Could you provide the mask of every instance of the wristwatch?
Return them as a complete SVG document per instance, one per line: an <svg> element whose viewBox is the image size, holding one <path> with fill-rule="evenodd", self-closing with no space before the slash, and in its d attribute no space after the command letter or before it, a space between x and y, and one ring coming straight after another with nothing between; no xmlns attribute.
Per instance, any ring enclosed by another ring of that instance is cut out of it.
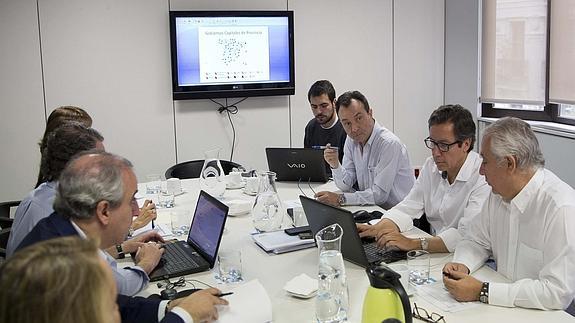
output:
<svg viewBox="0 0 575 323"><path fill-rule="evenodd" d="M482 288L481 289L479 298L480 302L487 304L488 304L489 288L489 282L483 282Z"/></svg>
<svg viewBox="0 0 575 323"><path fill-rule="evenodd" d="M421 247L422 250L428 250L429 244L428 239L423 237L420 237L422 238L418 238L420 239Z"/></svg>
<svg viewBox="0 0 575 323"><path fill-rule="evenodd" d="M118 257L116 258L120 259L124 259L125 258L125 254L122 248L122 245L121 244L117 244L116 247L116 251L117 249Z"/></svg>
<svg viewBox="0 0 575 323"><path fill-rule="evenodd" d="M346 199L344 194L343 193L339 195L338 202L340 206L344 205L346 203Z"/></svg>

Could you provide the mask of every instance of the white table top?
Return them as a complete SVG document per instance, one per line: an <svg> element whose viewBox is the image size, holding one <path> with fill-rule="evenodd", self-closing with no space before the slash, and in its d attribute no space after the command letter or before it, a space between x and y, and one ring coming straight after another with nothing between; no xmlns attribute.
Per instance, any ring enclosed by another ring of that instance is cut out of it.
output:
<svg viewBox="0 0 575 323"><path fill-rule="evenodd" d="M283 289L284 283L303 272L313 278L317 277L318 261L317 247L278 255L266 253L253 242L250 233L254 231L250 214L227 218L226 228L220 249L240 249L242 254L242 271L245 282L257 278L265 288L271 300L274 322L314 322L314 306L315 298L304 300L289 296ZM437 312L444 316L447 323L462 322L574 322L575 318L562 311L545 311L517 308L506 308L482 304L464 311L453 313L446 313L427 302L416 294L410 297L411 303L415 302L430 312ZM345 261L350 303L349 322L361 322L361 314L364 295L369 285L365 269ZM188 208L193 213L199 190L199 182L195 180L182 180L182 186L186 193L176 197L176 208ZM296 183L281 183L277 182L278 194L283 201L297 199L301 193ZM452 257L448 254L432 254L431 265L431 277L441 281L441 269ZM224 285L218 284L214 278L214 268L210 271L191 275L186 278L198 280L222 289L226 289ZM482 280L505 282L505 278L488 267L484 267L473 275ZM222 200L245 199L253 201L255 197L243 194L241 189L236 190L227 190ZM159 209L157 223L170 223L169 210ZM161 291L154 282L139 295L146 296ZM334 190L335 186L332 182L322 185L312 183L315 192L326 189ZM314 195L306 182L300 186L309 197ZM379 207L349 207L353 210L360 209L374 210ZM420 235L425 233L415 230L410 235ZM140 185L140 192L145 192L145 186ZM205 287L200 284L196 284L197 288Z"/></svg>

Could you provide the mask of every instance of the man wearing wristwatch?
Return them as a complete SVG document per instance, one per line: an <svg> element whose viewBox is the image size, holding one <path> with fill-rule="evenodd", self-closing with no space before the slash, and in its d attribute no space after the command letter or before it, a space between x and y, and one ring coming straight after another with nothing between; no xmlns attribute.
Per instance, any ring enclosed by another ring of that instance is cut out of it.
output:
<svg viewBox="0 0 575 323"><path fill-rule="evenodd" d="M515 306L547 310L567 308L575 296L575 218L575 190L561 180L550 171L544 168L544 159L535 135L527 123L517 118L504 118L497 121L484 130L481 151L483 161L480 171L485 177L492 190L480 213L469 225L466 236L457 246L452 263L445 264L443 283L457 301L472 301L477 300L494 305L510 307ZM507 278L508 283L482 282L470 275L484 265L485 260L491 256L496 261L498 273Z"/></svg>
<svg viewBox="0 0 575 323"><path fill-rule="evenodd" d="M332 148L329 144L324 151L324 159L330 166L335 184L344 193L339 193L324 191L318 192L315 197L322 202L336 206L347 205L378 205L386 209L395 205L406 196L415 181L413 169L410 163L406 147L395 134L377 123L373 116L373 112L365 96L358 91L350 91L339 96L336 102L336 110L347 136L344 147ZM344 150L343 161L340 165L338 152Z"/></svg>
<svg viewBox="0 0 575 323"><path fill-rule="evenodd" d="M488 195L490 190L483 176L479 174L481 158L473 149L476 129L471 113L460 105L445 105L436 109L428 119L429 137L423 141L431 151L432 156L427 159L414 186L405 199L385 213L381 221L374 225L357 225L361 237L368 236L375 237L380 245L397 247L402 250L413 250L422 249L431 252L453 252L457 244L463 237L469 221L480 212L482 206ZM425 213L434 237L426 238L409 238L400 233L413 228L413 220L419 218Z"/></svg>

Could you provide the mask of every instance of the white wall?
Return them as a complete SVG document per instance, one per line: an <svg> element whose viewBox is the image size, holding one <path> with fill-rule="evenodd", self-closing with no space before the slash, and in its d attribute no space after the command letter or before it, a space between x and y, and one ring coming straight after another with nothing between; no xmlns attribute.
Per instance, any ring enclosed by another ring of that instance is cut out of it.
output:
<svg viewBox="0 0 575 323"><path fill-rule="evenodd" d="M317 79L327 78L333 81L339 93L354 88L365 93L374 109L378 121L397 133L407 145L414 165L420 165L429 153L420 141L427 136L425 122L430 111L443 101L443 0L316 0L281 0L211 1L109 0L93 1L39 0L39 13L33 0L1 1L0 14L0 43L12 45L0 53L0 103L4 108L0 144L3 152L1 174L0 200L19 199L33 187L39 158L36 143L42 134L45 115L58 105L71 104L86 108L95 121L93 126L104 134L106 148L133 161L139 176L164 170L177 161L203 158L203 152L214 147L222 147L221 158L230 158L232 133L227 116L218 114L215 104L207 100L173 102L171 98L168 20L168 10L193 9L197 10L216 9L295 10L296 95L248 99L239 105L239 113L232 116L237 134L234 160L252 167L265 168L264 146L301 146L304 126L311 117L306 96L308 87ZM47 93L43 103L42 85Z"/></svg>
<svg viewBox="0 0 575 323"><path fill-rule="evenodd" d="M32 188L36 181L40 156L38 142L44 130L45 121L42 84L42 76L38 35L38 23L35 0L20 0L18 1L0 1L0 58L0 106L2 110L0 121L0 201L14 200L21 199L23 195Z"/></svg>

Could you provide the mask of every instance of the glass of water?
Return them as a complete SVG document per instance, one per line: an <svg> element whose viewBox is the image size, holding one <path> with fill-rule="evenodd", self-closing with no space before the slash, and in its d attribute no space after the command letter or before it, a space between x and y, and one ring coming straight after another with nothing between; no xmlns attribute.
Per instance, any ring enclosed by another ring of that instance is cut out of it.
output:
<svg viewBox="0 0 575 323"><path fill-rule="evenodd" d="M218 257L218 272L215 278L222 283L232 283L239 282L243 281L242 274L241 252L238 250L227 250L219 252Z"/></svg>
<svg viewBox="0 0 575 323"><path fill-rule="evenodd" d="M191 217L189 210L172 210L170 214L172 233L177 236L186 235L190 229Z"/></svg>
<svg viewBox="0 0 575 323"><path fill-rule="evenodd" d="M149 194L156 194L160 193L161 189L161 175L159 174L151 174L146 176L147 180L146 185L146 193Z"/></svg>
<svg viewBox="0 0 575 323"><path fill-rule="evenodd" d="M410 282L416 285L422 285L427 283L429 279L430 263L430 255L428 251L422 250L412 250L407 253L407 264L409 268L410 274Z"/></svg>

